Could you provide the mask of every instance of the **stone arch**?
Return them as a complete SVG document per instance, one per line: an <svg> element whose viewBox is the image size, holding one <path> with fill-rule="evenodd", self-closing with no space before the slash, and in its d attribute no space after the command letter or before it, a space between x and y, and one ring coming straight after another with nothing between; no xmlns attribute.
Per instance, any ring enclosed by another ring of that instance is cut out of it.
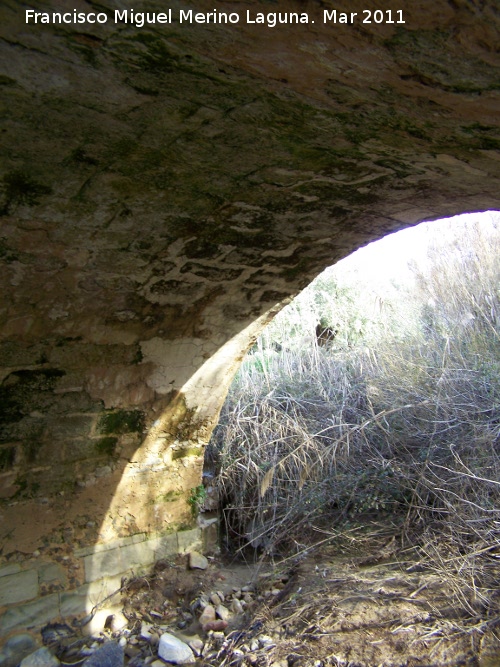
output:
<svg viewBox="0 0 500 667"><path fill-rule="evenodd" d="M200 537L190 523L188 496L201 474L202 453L238 362L274 313L324 268L365 243L408 225L465 212L499 208L499 102L498 17L494 4L421 0L405 11L405 25L325 24L322 3L285 2L289 11L306 12L311 22L270 28L258 25L168 24L139 27L113 20L115 4L108 0L110 21L96 26L26 24L24 10L14 1L1 9L3 71L0 82L7 118L1 146L1 364L2 440L0 445L2 516L0 583L0 636L23 625L81 613L131 566L144 566L163 553L187 548ZM362 13L364 2L351 0L352 10ZM249 12L263 10L258 2L248 2ZM213 6L200 0L199 11L211 11Z"/></svg>

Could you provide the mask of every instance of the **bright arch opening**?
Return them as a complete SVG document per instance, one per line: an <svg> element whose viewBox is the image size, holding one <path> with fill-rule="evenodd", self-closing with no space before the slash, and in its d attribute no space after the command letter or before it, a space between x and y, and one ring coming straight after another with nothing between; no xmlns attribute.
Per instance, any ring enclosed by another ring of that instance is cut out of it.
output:
<svg viewBox="0 0 500 667"><path fill-rule="evenodd" d="M311 569L324 568L326 579L350 571L352 594L374 573L358 574L355 568L377 566L379 589L389 590L395 569L401 577L395 596L403 595L409 572L424 572L409 596L425 606L431 599L417 595L420 586L435 584L437 609L452 604L455 622L473 626L480 617L485 624L498 606L495 580L499 573L498 563L500 486L500 292L500 216L491 212L426 223L394 234L361 249L325 271L273 320L246 358L234 382L207 451L206 466L207 510L222 503L222 548L249 560L272 559L283 567L300 567L304 589L311 583ZM323 601L335 607L337 596L327 585L315 603L299 592L297 604L305 604L315 618L324 617ZM364 612L356 611L360 628L367 625L370 602ZM414 642L420 642L423 634L415 623L409 631ZM387 660L392 654L386 639L376 634ZM321 630L326 634L338 625L326 620ZM359 660L366 650L357 645L353 652ZM348 659L339 648L337 658Z"/></svg>

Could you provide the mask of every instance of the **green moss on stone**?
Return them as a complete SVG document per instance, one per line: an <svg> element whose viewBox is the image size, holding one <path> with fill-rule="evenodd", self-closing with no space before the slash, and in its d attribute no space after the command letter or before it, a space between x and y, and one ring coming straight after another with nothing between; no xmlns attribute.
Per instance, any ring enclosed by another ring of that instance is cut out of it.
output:
<svg viewBox="0 0 500 667"><path fill-rule="evenodd" d="M172 460L176 460L187 457L192 456L201 456L203 452L203 447L182 447L172 452Z"/></svg>
<svg viewBox="0 0 500 667"><path fill-rule="evenodd" d="M99 439L95 442L94 447L97 454L101 455L110 456L114 455L118 437L108 436Z"/></svg>
<svg viewBox="0 0 500 667"><path fill-rule="evenodd" d="M161 502L174 502L180 498L183 494L179 491L170 490L172 491L167 492L156 497L152 502L154 504Z"/></svg>
<svg viewBox="0 0 500 667"><path fill-rule="evenodd" d="M124 410L120 410L104 413L99 420L98 429L101 434L118 434L131 433L135 432L140 433L143 431L145 419L143 411L135 410L130 411Z"/></svg>
<svg viewBox="0 0 500 667"><path fill-rule="evenodd" d="M50 187L38 182L25 172L20 170L15 170L5 174L2 179L1 184L1 189L3 193L3 202L0 206L0 215L7 215L20 205L33 206L38 204L40 196L51 194L52 190Z"/></svg>

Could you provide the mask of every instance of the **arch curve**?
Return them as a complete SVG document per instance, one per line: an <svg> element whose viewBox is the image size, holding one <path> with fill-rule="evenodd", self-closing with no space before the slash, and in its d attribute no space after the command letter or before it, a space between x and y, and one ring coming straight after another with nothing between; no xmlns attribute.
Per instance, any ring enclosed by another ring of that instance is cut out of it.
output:
<svg viewBox="0 0 500 667"><path fill-rule="evenodd" d="M322 270L360 246L406 226L459 213L499 208L500 112L498 38L500 20L493 1L473 10L468 3L420 0L405 12L405 26L331 24L317 2L286 2L287 10L305 12L310 22L269 27L247 23L138 26L109 20L104 25L27 24L21 5L14 0L0 9L4 71L0 78L7 119L1 147L1 364L2 438L0 447L2 514L0 586L0 634L6 635L23 624L87 611L92 585L102 590L131 565L143 566L162 553L187 548L200 537L192 525L188 501L201 476L202 452L238 363L272 314ZM249 1L239 13L262 11L261 3ZM107 0L102 5L113 18L116 3ZM212 4L199 0L199 12L211 11ZM361 12L365 3L351 0L352 10ZM163 3L146 3L161 12Z"/></svg>

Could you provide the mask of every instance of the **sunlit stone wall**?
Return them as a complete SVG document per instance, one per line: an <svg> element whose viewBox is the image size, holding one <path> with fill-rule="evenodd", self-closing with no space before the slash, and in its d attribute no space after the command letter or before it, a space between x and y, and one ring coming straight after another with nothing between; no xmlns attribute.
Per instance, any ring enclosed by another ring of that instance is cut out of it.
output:
<svg viewBox="0 0 500 667"><path fill-rule="evenodd" d="M495 2L483 2L481 10L465 2L418 0L405 10L405 25L325 23L321 3L279 3L282 10L306 12L310 21L273 28L241 21L238 25L168 24L142 27L110 21L103 25L26 25L23 5L9 0L0 7L0 86L4 120L0 145L0 538L0 634L7 635L19 625L82 613L95 594L87 588L106 577L119 577L124 566L146 567L165 550L182 551L203 539L187 501L201 480L203 452L233 374L260 329L285 302L324 268L368 241L405 226L466 211L499 208L499 20ZM351 11L362 11L369 3L351 0ZM259 2L250 2L237 11L263 9ZM199 11L212 11L213 4L199 0ZM152 1L147 9L164 11L164 3ZM118 6L113 0L103 0L111 15Z"/></svg>

